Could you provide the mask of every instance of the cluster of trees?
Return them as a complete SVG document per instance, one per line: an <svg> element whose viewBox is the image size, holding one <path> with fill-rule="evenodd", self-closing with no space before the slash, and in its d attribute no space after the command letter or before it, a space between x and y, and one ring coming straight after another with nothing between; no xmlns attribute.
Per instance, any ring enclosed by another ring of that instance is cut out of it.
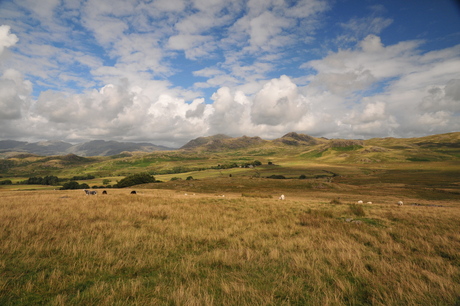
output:
<svg viewBox="0 0 460 306"><path fill-rule="evenodd" d="M89 185L85 183L79 184L79 183L75 181L71 181L63 184L63 186L59 189L61 190L78 189L90 189Z"/></svg>
<svg viewBox="0 0 460 306"><path fill-rule="evenodd" d="M91 175L75 176L70 179L64 178L59 178L55 176L50 175L52 176L38 177L29 177L27 180L19 182L19 184L28 184L49 185L58 185L63 182L81 180L95 179L95 176Z"/></svg>
<svg viewBox="0 0 460 306"><path fill-rule="evenodd" d="M76 181L77 180L88 180L93 179L96 177L94 176L89 174L87 175L77 176L73 176L70 180Z"/></svg>
<svg viewBox="0 0 460 306"><path fill-rule="evenodd" d="M153 183L157 180L151 175L147 173L138 173L140 174L136 174L128 176L119 181L119 182L112 187L116 188L120 188L129 187L135 185L149 183Z"/></svg>
<svg viewBox="0 0 460 306"><path fill-rule="evenodd" d="M61 182L68 180L66 179L60 179L56 176L46 176L44 177L31 177L24 181L21 181L20 184L30 184L49 185L57 185Z"/></svg>
<svg viewBox="0 0 460 306"><path fill-rule="evenodd" d="M1 182L0 180L0 185L11 185L12 183L12 181L10 180L2 180Z"/></svg>
<svg viewBox="0 0 460 306"><path fill-rule="evenodd" d="M223 169L240 168L238 167L244 168L248 168L252 167L261 166L262 164L260 161L256 160L252 161L254 162L244 163L243 163L239 165L235 162L227 164L220 164L214 167L211 167L211 169Z"/></svg>

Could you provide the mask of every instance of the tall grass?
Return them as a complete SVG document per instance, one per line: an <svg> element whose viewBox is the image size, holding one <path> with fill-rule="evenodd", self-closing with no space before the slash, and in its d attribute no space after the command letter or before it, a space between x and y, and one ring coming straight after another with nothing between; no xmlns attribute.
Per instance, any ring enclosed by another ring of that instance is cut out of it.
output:
<svg viewBox="0 0 460 306"><path fill-rule="evenodd" d="M366 205L366 219L360 224L343 221L354 214L347 205L330 205L330 196L279 201L275 198L241 197L241 193L223 198L205 194L188 195L168 190L141 190L138 195L128 195L128 191L112 189L107 196L85 196L82 191L1 191L0 203L0 305L9 305L301 305L453 305L460 300L460 208L458 203L437 207L395 206L392 199L380 198L380 204Z"/></svg>

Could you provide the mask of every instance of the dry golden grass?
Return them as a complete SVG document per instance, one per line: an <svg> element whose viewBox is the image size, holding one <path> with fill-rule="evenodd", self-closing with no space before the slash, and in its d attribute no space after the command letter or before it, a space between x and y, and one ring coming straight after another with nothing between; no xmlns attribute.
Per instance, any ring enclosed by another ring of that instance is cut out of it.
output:
<svg viewBox="0 0 460 306"><path fill-rule="evenodd" d="M351 206L364 196L351 194L349 188L341 195L338 187L332 190L298 191L286 194L286 201L279 201L276 193L270 198L241 196L241 193L210 193L206 194L189 191L138 189L138 195L129 195L129 190L108 189L108 195L87 196L81 191L0 191L0 305L34 305L38 304L61 305L453 305L460 302L460 204L454 200L423 203L443 206L397 206L398 194L380 190L369 199L375 204L362 204L363 216L357 216ZM341 197L339 204L330 204L337 195ZM408 198L406 202L421 200Z"/></svg>

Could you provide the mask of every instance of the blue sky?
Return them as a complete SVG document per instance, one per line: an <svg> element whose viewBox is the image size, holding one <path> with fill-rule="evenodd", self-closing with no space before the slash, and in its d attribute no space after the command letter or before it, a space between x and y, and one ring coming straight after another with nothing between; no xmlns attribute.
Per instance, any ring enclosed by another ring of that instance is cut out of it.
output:
<svg viewBox="0 0 460 306"><path fill-rule="evenodd" d="M460 130L460 6L455 0L407 0L403 1L345 0L155 0L151 1L133 0L2 0L0 7L0 139L85 141L95 139L127 141L144 141L176 147L196 137L222 133L232 136L260 136L266 139L277 138L290 131L331 138L412 137Z"/></svg>

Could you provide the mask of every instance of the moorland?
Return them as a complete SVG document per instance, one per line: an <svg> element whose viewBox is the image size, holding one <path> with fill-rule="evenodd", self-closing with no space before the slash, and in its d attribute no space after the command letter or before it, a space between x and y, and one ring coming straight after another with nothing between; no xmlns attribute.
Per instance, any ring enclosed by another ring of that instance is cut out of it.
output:
<svg viewBox="0 0 460 306"><path fill-rule="evenodd" d="M385 138L362 140L333 140L290 133L281 138L269 141L254 137L231 138L220 135L195 139L179 150L151 152L125 152L111 156L39 156L22 152L5 154L0 161L0 181L12 181L0 187L0 305L385 305L457 305L460 300L460 132L409 139ZM59 190L60 184L52 185L23 184L29 177L57 176L64 179L79 178L99 192L94 196L86 196L82 190ZM155 178L155 182L123 188L110 188L125 177L136 173L147 173Z"/></svg>

